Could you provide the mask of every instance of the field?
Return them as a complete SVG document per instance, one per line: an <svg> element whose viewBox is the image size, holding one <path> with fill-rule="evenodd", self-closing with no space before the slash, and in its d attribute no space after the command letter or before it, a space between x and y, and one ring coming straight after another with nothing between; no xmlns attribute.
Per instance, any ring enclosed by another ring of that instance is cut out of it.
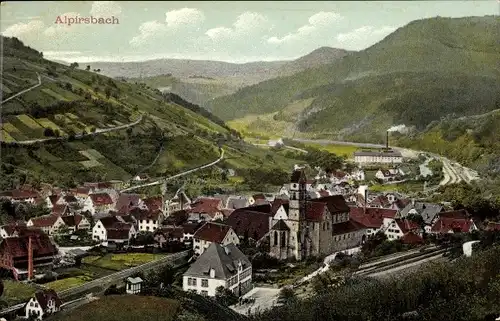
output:
<svg viewBox="0 0 500 321"><path fill-rule="evenodd" d="M91 276L87 275L81 275L79 276L71 277L58 280L44 284L45 286L58 292L61 291L82 285L92 280L93 279Z"/></svg>
<svg viewBox="0 0 500 321"><path fill-rule="evenodd" d="M36 129L42 129L42 128L34 119L27 115L23 114L16 117L21 121L21 122L32 129L38 130Z"/></svg>
<svg viewBox="0 0 500 321"><path fill-rule="evenodd" d="M6 300L9 305L11 305L26 301L35 293L36 289L24 283L7 280L3 280L4 288L4 292L2 296L2 299Z"/></svg>
<svg viewBox="0 0 500 321"><path fill-rule="evenodd" d="M46 118L41 118L36 121L42 126L45 128L50 128L53 130L57 130L59 131L61 136L66 134L64 132L59 126L58 126L48 119Z"/></svg>
<svg viewBox="0 0 500 321"><path fill-rule="evenodd" d="M160 259L165 256L161 254L137 253L128 253L126 254L109 254L101 257L97 256L91 256L84 258L82 262L89 265L114 270L121 270L136 266Z"/></svg>
<svg viewBox="0 0 500 321"><path fill-rule="evenodd" d="M16 140L11 136L10 136L8 132L4 130L1 130L1 141L8 142L6 143L13 142Z"/></svg>
<svg viewBox="0 0 500 321"><path fill-rule="evenodd" d="M122 295L118 296L105 296L98 300L77 308L68 312L62 312L54 316L54 320L59 321L79 321L83 320L88 321L99 321L103 320L110 321L134 321L138 320L147 321L173 321L176 317L180 309L180 305L178 301L151 296Z"/></svg>
<svg viewBox="0 0 500 321"><path fill-rule="evenodd" d="M369 187L370 191L379 192L386 192L393 191L405 193L412 192L422 192L423 190L423 183L418 182L414 181L409 181L405 182L396 184L378 185L374 185Z"/></svg>

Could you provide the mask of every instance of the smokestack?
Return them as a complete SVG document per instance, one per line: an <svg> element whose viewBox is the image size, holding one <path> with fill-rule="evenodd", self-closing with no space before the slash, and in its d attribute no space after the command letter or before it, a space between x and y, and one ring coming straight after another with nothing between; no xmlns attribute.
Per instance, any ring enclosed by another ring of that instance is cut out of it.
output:
<svg viewBox="0 0 500 321"><path fill-rule="evenodd" d="M363 202L364 207L363 208L364 214L366 214L366 208L368 196L368 188L366 188L364 192L364 204Z"/></svg>
<svg viewBox="0 0 500 321"><path fill-rule="evenodd" d="M386 149L389 149L389 131L386 131Z"/></svg>
<svg viewBox="0 0 500 321"><path fill-rule="evenodd" d="M31 280L33 277L33 255L32 242L32 238L33 237L29 236L28 247L28 280Z"/></svg>

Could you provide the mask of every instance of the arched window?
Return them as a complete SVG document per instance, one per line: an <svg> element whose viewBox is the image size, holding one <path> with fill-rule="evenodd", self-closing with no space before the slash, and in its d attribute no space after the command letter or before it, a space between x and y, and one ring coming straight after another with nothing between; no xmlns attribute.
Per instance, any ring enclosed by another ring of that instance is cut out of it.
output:
<svg viewBox="0 0 500 321"><path fill-rule="evenodd" d="M278 241L278 233L276 230L274 233L274 245L277 245Z"/></svg>
<svg viewBox="0 0 500 321"><path fill-rule="evenodd" d="M287 233L283 232L281 234L281 247L285 247L286 245L286 234Z"/></svg>

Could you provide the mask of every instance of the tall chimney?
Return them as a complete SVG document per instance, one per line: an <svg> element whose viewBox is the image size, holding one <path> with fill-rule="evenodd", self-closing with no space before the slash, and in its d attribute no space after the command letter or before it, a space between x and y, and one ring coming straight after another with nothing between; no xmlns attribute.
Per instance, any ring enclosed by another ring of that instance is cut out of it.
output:
<svg viewBox="0 0 500 321"><path fill-rule="evenodd" d="M364 214L366 214L366 208L368 197L368 188L366 188L364 192L364 200L363 207L364 205L363 210Z"/></svg>
<svg viewBox="0 0 500 321"><path fill-rule="evenodd" d="M33 277L33 255L32 242L32 238L33 237L29 236L28 247L28 280L31 280Z"/></svg>
<svg viewBox="0 0 500 321"><path fill-rule="evenodd" d="M389 149L389 131L386 131L386 149Z"/></svg>

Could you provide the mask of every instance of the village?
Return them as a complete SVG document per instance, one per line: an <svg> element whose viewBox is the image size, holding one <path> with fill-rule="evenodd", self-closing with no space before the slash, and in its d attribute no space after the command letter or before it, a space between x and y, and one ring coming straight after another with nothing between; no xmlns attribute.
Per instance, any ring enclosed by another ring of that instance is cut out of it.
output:
<svg viewBox="0 0 500 321"><path fill-rule="evenodd" d="M182 290L210 297L216 296L221 287L229 290L236 298L248 300L261 286L270 287L296 283L311 273L318 273L303 263L316 259L320 261L337 253L355 254L365 242L378 235L389 241L399 242L412 249L426 244L429 235L437 236L452 233L470 233L481 229L500 230L500 223L485 224L476 220L465 210L455 210L447 203L427 203L392 190L374 191L366 182L365 171L368 165L378 169L374 176L381 183L404 180L406 161L399 152L371 152L355 152L356 167L327 173L319 168L315 177L307 177L305 165L296 165L290 174L290 180L274 193L243 194L187 195L183 189L178 189L172 197L166 194L153 196L120 192L125 183L117 181L90 183L71 189L62 189L44 183L39 190L25 184L14 190L0 192L0 198L10 203L15 210L27 213L33 207L46 209L51 214L31 217L25 221L9 216L9 222L0 227L0 266L5 284L22 283L36 288L31 298L26 298L23 316L41 319L61 309L60 293L115 272L161 260L172 253L187 252L189 266L182 275ZM127 294L140 293L143 279L130 277L125 280ZM290 264L301 268L297 271L273 278L272 270ZM141 182L146 177L135 177L134 181Z"/></svg>

